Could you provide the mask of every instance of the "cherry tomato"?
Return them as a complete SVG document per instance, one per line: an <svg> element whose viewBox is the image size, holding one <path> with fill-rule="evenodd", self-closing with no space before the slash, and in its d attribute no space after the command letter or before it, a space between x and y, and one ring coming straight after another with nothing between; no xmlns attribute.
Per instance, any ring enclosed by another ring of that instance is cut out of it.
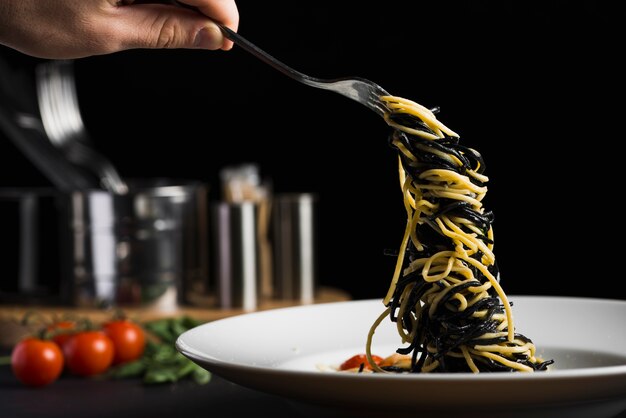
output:
<svg viewBox="0 0 626 418"><path fill-rule="evenodd" d="M136 360L142 356L145 348L145 334L141 326L131 321L122 319L123 320L115 320L108 322L103 325L103 332L112 340L114 347L114 358L113 363L117 364Z"/></svg>
<svg viewBox="0 0 626 418"><path fill-rule="evenodd" d="M60 375L63 369L64 359L61 351L57 344L52 341L33 338L26 338L18 343L13 349L11 357L11 363L13 372L17 379L23 383L30 386L45 386L55 381Z"/></svg>
<svg viewBox="0 0 626 418"><path fill-rule="evenodd" d="M339 368L341 370L347 370L361 367L361 364L364 364L364 369L372 369L367 360L366 354L357 354L348 359L341 364ZM372 355L372 358L376 364L378 364L383 361L382 357L376 355Z"/></svg>
<svg viewBox="0 0 626 418"><path fill-rule="evenodd" d="M46 327L46 331L52 335L52 339L62 350L65 344L70 338L76 330L76 323L73 321L60 321Z"/></svg>
<svg viewBox="0 0 626 418"><path fill-rule="evenodd" d="M71 336L64 346L63 351L67 367L71 373L81 376L91 376L99 374L105 371L111 366L114 356L114 345L110 338L100 331L83 331Z"/></svg>

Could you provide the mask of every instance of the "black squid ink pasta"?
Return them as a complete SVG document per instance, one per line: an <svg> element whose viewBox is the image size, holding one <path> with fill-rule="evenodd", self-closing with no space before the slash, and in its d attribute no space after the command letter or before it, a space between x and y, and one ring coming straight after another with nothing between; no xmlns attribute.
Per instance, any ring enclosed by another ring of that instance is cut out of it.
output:
<svg viewBox="0 0 626 418"><path fill-rule="evenodd" d="M385 119L392 130L389 143L398 152L400 184L407 216L407 223L389 290L383 301L386 308L373 324L367 337L366 356L373 372L462 372L533 371L546 370L553 361L538 358L534 343L524 335L515 332L512 308L500 284L499 274L494 254L493 215L483 207L482 201L486 194L488 177L484 173L485 165L480 153L461 144L458 135L440 122L431 110L412 101L397 96L383 96L388 108ZM381 367L372 360L371 345L376 328L387 317L396 324L403 346L396 352L411 360L401 362L402 366Z"/></svg>

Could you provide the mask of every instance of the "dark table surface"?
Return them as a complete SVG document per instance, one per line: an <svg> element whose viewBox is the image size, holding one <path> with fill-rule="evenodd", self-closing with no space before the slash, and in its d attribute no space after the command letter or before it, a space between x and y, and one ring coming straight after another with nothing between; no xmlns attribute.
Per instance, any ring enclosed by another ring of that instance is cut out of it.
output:
<svg viewBox="0 0 626 418"><path fill-rule="evenodd" d="M29 388L24 386L13 377L10 366L0 366L0 418L32 418L36 417L55 418L121 418L126 417L143 418L180 417L189 418L202 417L249 416L262 416L276 418L295 418L310 416L286 399L245 388L213 375L210 382L205 385L199 385L190 380L181 381L174 384L144 386L139 380L132 379L111 381L68 377L64 376L52 384L42 388Z"/></svg>
<svg viewBox="0 0 626 418"><path fill-rule="evenodd" d="M245 388L214 375L207 385L199 385L190 380L186 380L171 384L153 386L145 386L138 380L133 379L112 381L97 379L89 379L64 376L49 386L36 389L25 387L15 379L11 372L10 366L0 366L0 418L123 418L127 417L140 418L197 418L258 416L273 418L288 418L341 417L338 413L325 409L293 402L288 399ZM614 418L626 418L625 412Z"/></svg>

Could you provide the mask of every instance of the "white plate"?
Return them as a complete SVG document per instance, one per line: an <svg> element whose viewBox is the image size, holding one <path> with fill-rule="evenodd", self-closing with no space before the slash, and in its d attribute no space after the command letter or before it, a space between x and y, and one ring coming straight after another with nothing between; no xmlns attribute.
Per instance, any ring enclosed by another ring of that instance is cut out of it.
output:
<svg viewBox="0 0 626 418"><path fill-rule="evenodd" d="M366 336L373 321L385 309L379 299L310 305L245 314L204 324L182 334L175 345L181 353L208 370L241 385L308 404L323 405L324 411L354 412L361 416L416 416L511 417L556 418L560 417L603 418L613 417L626 409L626 301L584 298L511 296L516 331L531 338L544 358L556 360L552 370L538 373L428 374L403 375L393 374L357 374L319 371L318 365L337 365L354 354L364 352ZM395 324L384 320L374 336L373 353L383 356L391 354L400 346Z"/></svg>

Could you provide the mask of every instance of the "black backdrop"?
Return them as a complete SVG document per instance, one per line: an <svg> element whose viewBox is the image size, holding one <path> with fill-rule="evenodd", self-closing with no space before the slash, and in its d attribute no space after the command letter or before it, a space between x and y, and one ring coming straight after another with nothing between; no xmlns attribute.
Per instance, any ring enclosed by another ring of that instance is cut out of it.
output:
<svg viewBox="0 0 626 418"><path fill-rule="evenodd" d="M376 81L391 93L442 108L438 118L460 134L465 144L483 152L491 182L485 206L495 212L495 249L505 291L512 294L555 294L626 298L626 293L611 286L623 280L618 247L610 240L621 230L618 198L621 181L621 157L614 147L623 139L611 110L624 106L615 97L622 77L616 66L624 47L617 40L617 12L602 2L541 1L531 2L474 1L468 2L427 2L392 0L371 3L353 0L281 1L265 2L240 0L240 33L298 70L319 77L361 76ZM273 183L275 192L314 192L319 195L320 283L349 290L356 298L383 297L393 270L393 259L382 254L385 249L398 247L406 220L398 185L395 154L387 145L388 128L378 116L354 102L333 93L306 87L289 79L237 48L230 52L139 50L76 60L76 73L82 113L99 149L110 157L126 177L173 177L197 179L210 183L212 200L218 198L218 171L227 165L253 161ZM0 136L0 181L2 186L47 185L47 181L6 138ZM38 61L2 47L0 54L26 75Z"/></svg>

